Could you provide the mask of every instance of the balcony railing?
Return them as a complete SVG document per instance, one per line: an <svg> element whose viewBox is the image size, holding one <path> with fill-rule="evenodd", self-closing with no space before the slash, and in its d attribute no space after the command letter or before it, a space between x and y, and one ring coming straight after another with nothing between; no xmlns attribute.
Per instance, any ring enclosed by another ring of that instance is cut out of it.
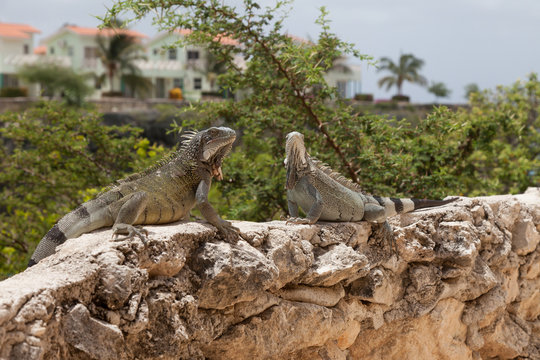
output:
<svg viewBox="0 0 540 360"><path fill-rule="evenodd" d="M66 56L56 56L40 55L31 54L27 55L8 55L3 58L2 65L2 72L16 72L18 68L24 65L41 63L49 63L56 64L60 66L69 67L71 66L71 58Z"/></svg>
<svg viewBox="0 0 540 360"><path fill-rule="evenodd" d="M83 67L87 69L96 70L98 69L98 67L101 63L100 59L96 58L84 58L83 61Z"/></svg>

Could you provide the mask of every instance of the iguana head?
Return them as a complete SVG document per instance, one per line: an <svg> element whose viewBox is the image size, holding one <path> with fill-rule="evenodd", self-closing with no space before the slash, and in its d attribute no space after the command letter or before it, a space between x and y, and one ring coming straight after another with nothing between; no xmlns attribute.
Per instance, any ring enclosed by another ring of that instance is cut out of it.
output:
<svg viewBox="0 0 540 360"><path fill-rule="evenodd" d="M286 138L286 154L285 165L287 169L287 173L286 188L290 190L294 188L299 179L305 174L312 170L309 160L309 155L306 150L304 143L304 135L298 132L290 132Z"/></svg>
<svg viewBox="0 0 540 360"><path fill-rule="evenodd" d="M211 127L211 128L189 135L189 141L185 146L186 149L196 160L201 162L210 166L213 177L214 176L221 180L223 177L221 169L222 162L226 155L230 152L232 145L236 138L236 134L234 130L226 127Z"/></svg>

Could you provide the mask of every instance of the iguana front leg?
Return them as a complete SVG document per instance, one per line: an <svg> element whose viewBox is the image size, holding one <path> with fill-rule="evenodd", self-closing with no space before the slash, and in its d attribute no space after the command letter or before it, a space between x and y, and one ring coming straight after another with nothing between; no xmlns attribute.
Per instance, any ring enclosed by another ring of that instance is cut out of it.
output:
<svg viewBox="0 0 540 360"><path fill-rule="evenodd" d="M299 217L299 208L297 203L292 200L288 199L287 198L289 215L292 219L293 218Z"/></svg>
<svg viewBox="0 0 540 360"><path fill-rule="evenodd" d="M287 223L304 224L313 224L317 222L321 215L323 208L323 201L322 197L316 187L311 184L306 178L300 180L300 186L304 186L306 188L307 192L313 199L313 203L305 219L298 217L298 206L294 201L288 200L289 208L289 213L291 217L287 221ZM291 204L292 206L292 212L291 209Z"/></svg>
<svg viewBox="0 0 540 360"><path fill-rule="evenodd" d="M148 232L142 228L133 226L133 224L144 210L147 204L147 194L143 190L126 196L126 199L119 211L112 228L114 241L120 241L132 238L137 236L145 243L147 239ZM120 238L119 234L126 235L126 236Z"/></svg>
<svg viewBox="0 0 540 360"><path fill-rule="evenodd" d="M234 243L237 241L240 234L239 230L229 222L220 218L216 211L209 202L208 195L211 184L211 177L209 176L205 179L201 180L196 191L196 197L197 205L201 213L208 222L216 227L225 238L226 242Z"/></svg>

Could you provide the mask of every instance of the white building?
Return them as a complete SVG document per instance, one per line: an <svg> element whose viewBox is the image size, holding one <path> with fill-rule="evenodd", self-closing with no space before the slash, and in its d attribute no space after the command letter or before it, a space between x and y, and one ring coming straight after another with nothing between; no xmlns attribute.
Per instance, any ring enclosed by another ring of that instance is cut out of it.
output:
<svg viewBox="0 0 540 360"><path fill-rule="evenodd" d="M338 93L340 97L349 99L355 97L355 95L361 93L361 67L358 65L353 65L342 62L344 63L339 63L325 75L325 79L330 86L336 87Z"/></svg>
<svg viewBox="0 0 540 360"><path fill-rule="evenodd" d="M189 100L196 100L200 99L202 92L208 92L217 90L211 84L207 75L207 53L203 48L191 45L180 47L174 44L183 39L190 32L186 30L179 30L172 32L159 34L146 43L148 61L138 61L137 64L143 72L144 76L150 78L154 86L154 97L159 98L167 98L170 90L174 88L181 88L184 97Z"/></svg>
<svg viewBox="0 0 540 360"><path fill-rule="evenodd" d="M36 55L34 55L34 35L41 32L33 27L28 25L22 24L0 23L0 88L17 88L23 85L19 80L16 75L18 67L23 64L32 62L36 60Z"/></svg>
<svg viewBox="0 0 540 360"><path fill-rule="evenodd" d="M97 29L66 24L53 34L41 40L41 46L34 49L33 35L40 32L28 25L8 24L0 24L0 87L17 87L21 85L15 74L22 64L41 62L54 62L63 66L69 67L79 74L92 74L88 81L91 86L95 88L92 98L99 98L113 90L128 96L133 95L121 74L115 74L111 85L107 75L107 71L99 55L97 36L108 39L120 33L134 37L141 46L139 55L144 55L145 59L134 62L140 71L140 75L151 83L151 91L145 97L156 98L168 98L172 88L181 88L184 100L199 100L204 93L215 93L220 89L216 82L217 73L211 69L213 60L204 48L187 44L178 45L190 31L182 30L161 33L150 39L144 34L130 30ZM337 88L339 95L345 98L351 98L360 92L361 76L360 67L347 64L346 60L340 59L336 64L325 76L326 81ZM235 39L221 37L217 40L226 45L239 46ZM292 36L293 41L309 44L307 40ZM30 92L32 96L40 93L36 85ZM242 59L238 58L237 62L241 68Z"/></svg>
<svg viewBox="0 0 540 360"><path fill-rule="evenodd" d="M123 91L125 87L120 76L116 76L111 84L107 81L100 80L100 77L107 72L99 56L97 37L100 36L108 40L118 33L126 34L133 37L142 44L142 40L149 37L139 32L128 30L120 30L92 28L66 24L56 32L42 40L41 43L48 57L67 59L64 63L76 72L81 74L90 73L95 75L91 84L95 89L93 97L99 98L103 92L118 91Z"/></svg>

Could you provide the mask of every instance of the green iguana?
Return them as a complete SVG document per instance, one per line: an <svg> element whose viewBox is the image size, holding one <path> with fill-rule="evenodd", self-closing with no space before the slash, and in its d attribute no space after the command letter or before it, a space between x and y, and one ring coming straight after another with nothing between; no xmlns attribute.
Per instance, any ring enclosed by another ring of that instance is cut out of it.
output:
<svg viewBox="0 0 540 360"><path fill-rule="evenodd" d="M304 136L298 132L292 132L287 135L285 164L287 168L287 175L286 184L289 214L291 218L287 221L292 223L313 224L319 220L351 222L364 221L379 223L384 223L388 217L398 214L410 212L422 208L438 206L450 203L458 198L445 200L409 199L388 198L368 195L362 192L358 185L345 178L309 155L306 150L304 143ZM298 206L307 213L307 218L299 218Z"/></svg>
<svg viewBox="0 0 540 360"><path fill-rule="evenodd" d="M60 219L41 240L31 258L28 266L34 265L42 259L54 253L56 247L69 239L102 227L112 226L113 238L121 240L138 236L145 242L147 232L135 226L141 224L163 224L189 218L190 209L197 205L205 219L219 230L228 242L234 242L239 236L238 230L227 221L221 219L208 200L208 194L213 176L222 179L221 165L224 158L229 152L236 137L235 131L225 127L213 127L200 132L191 132L186 135L181 147L170 156L151 168L118 181L94 199L84 203ZM128 236L120 238L120 234Z"/></svg>

